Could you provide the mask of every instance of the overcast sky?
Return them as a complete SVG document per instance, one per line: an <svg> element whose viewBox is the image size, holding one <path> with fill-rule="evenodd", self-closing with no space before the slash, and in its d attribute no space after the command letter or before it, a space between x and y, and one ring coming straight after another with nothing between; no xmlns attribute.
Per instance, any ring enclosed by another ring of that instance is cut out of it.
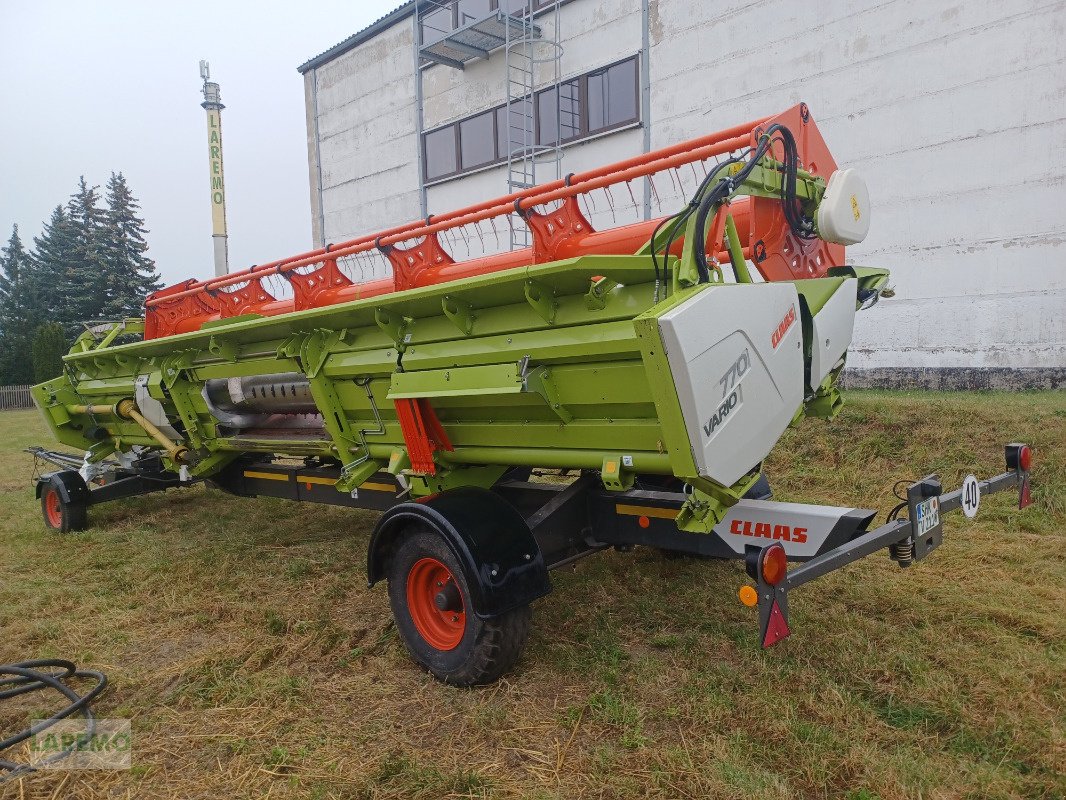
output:
<svg viewBox="0 0 1066 800"><path fill-rule="evenodd" d="M141 206L149 231L150 252L167 284L213 275L206 133L198 61L210 60L212 80L220 82L223 102L224 153L231 271L310 249L311 237L303 83L295 68L400 5L399 0L310 0L302 3L256 0L184 0L180 3L108 0L0 0L0 238L5 243L15 222L28 246L56 204L65 203L82 173L91 184L103 185L112 170L124 172Z"/></svg>

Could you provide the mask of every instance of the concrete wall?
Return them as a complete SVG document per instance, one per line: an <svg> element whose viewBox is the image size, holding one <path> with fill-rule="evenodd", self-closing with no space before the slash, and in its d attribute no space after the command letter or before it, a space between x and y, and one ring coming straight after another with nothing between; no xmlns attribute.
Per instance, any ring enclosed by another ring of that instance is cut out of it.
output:
<svg viewBox="0 0 1066 800"><path fill-rule="evenodd" d="M308 111L308 144L313 233L316 245L382 229L419 216L418 142L415 130L415 89L412 22L407 17L372 39L304 75L306 104ZM317 122L314 112L317 99Z"/></svg>
<svg viewBox="0 0 1066 800"><path fill-rule="evenodd" d="M870 238L847 252L850 263L890 267L897 295L860 316L851 366L912 375L931 368L1035 368L1044 376L1066 373L1066 133L1066 3L1031 0L932 0L923 4L891 0L802 4L786 0L649 0L651 146L658 147L807 101L839 164L860 167L870 185L875 214ZM418 216L411 19L317 70L326 238L333 241ZM561 8L564 79L640 51L643 23L639 0L574 0ZM505 100L503 54L499 53L460 72L438 65L424 71L426 129L491 107ZM495 168L428 187L430 213L506 193L504 170ZM570 173L642 151L643 130L632 129L566 148L562 171ZM634 207L627 191L598 199L590 212L597 227L629 221L642 212L639 186ZM658 185L655 191L665 214L687 188ZM316 194L314 147L309 145L313 198Z"/></svg>
<svg viewBox="0 0 1066 800"><path fill-rule="evenodd" d="M870 238L848 251L849 262L892 268L897 295L861 317L849 363L855 367L1066 367L1066 129L1066 4L1015 0L904 2L825 2L814 5L775 0L769 2L652 0L653 146L754 117L801 100L808 102L839 164L860 166L871 188L874 216ZM674 92L670 86L706 87L705 91Z"/></svg>

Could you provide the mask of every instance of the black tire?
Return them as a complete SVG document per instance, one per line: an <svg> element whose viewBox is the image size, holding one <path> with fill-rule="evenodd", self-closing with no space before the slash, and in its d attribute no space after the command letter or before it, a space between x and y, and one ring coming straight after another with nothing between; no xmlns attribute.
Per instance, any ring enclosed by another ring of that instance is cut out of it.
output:
<svg viewBox="0 0 1066 800"><path fill-rule="evenodd" d="M41 496L41 508L45 526L50 529L65 533L84 530L87 526L87 505L83 502L68 502L63 500L63 496L57 484L53 482L42 487Z"/></svg>
<svg viewBox="0 0 1066 800"><path fill-rule="evenodd" d="M389 559L387 570L389 598L398 631L413 660L443 682L458 686L471 686L493 682L511 669L519 659L529 634L532 610L526 605L490 619L481 619L474 614L465 599L470 597L467 579L451 550L440 534L425 528L416 528L403 533ZM457 643L446 649L431 643L418 629L409 602L409 579L415 592L419 574L413 568L434 561L446 568L458 589L460 606L454 616L463 618L454 632Z"/></svg>

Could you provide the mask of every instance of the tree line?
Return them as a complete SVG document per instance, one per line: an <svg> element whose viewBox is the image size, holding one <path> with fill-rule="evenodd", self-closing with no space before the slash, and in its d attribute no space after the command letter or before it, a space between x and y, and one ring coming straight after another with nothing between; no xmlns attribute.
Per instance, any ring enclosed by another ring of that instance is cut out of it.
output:
<svg viewBox="0 0 1066 800"><path fill-rule="evenodd" d="M5 246L0 249L0 385L29 384L49 379L61 373L61 357L87 325L141 315L145 296L161 287L155 263L148 255L147 234L139 205L122 173L111 173L102 199L99 186L90 186L83 176L66 204L57 205L30 247L25 246L16 223Z"/></svg>

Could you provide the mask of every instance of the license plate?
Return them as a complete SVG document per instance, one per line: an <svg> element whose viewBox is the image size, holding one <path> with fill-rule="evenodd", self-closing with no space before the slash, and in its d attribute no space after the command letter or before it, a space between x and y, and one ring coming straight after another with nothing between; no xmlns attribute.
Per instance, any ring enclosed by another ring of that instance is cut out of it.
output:
<svg viewBox="0 0 1066 800"><path fill-rule="evenodd" d="M940 524L939 513L939 497L933 497L915 506L915 530L917 537L921 537L938 526Z"/></svg>

